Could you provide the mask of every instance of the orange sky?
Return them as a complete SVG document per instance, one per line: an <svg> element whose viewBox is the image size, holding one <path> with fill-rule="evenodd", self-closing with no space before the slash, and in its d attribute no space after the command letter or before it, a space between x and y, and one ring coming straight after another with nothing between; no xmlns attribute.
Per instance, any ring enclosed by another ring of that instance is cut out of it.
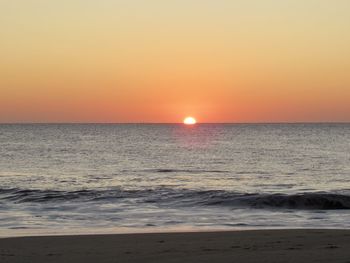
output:
<svg viewBox="0 0 350 263"><path fill-rule="evenodd" d="M193 115L201 122L295 122L350 121L350 1L303 0L236 0L186 0L170 1L158 0L100 1L72 0L51 1L43 0L1 0L0 8L0 122L181 122L186 115Z"/></svg>

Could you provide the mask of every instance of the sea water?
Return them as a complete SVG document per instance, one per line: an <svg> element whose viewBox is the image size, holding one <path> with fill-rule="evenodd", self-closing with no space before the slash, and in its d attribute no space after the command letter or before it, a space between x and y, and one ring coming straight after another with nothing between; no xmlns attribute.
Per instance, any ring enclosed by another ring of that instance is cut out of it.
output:
<svg viewBox="0 0 350 263"><path fill-rule="evenodd" d="M197 230L269 228L350 228L350 124L199 124L191 126L180 124L4 124L0 126L0 235L63 233L116 233L125 231L144 232L191 229Z"/></svg>

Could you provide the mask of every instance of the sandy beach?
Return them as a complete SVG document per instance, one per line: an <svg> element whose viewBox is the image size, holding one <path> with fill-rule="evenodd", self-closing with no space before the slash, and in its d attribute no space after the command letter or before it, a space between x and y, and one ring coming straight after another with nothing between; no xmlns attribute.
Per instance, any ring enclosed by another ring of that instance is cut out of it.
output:
<svg viewBox="0 0 350 263"><path fill-rule="evenodd" d="M0 239L0 262L4 263L9 262L63 262L67 263L72 262L97 262L101 263L108 262L244 262L334 262L350 263L350 230L256 230L247 231L211 232L181 233L128 234L102 235L57 236L4 238Z"/></svg>

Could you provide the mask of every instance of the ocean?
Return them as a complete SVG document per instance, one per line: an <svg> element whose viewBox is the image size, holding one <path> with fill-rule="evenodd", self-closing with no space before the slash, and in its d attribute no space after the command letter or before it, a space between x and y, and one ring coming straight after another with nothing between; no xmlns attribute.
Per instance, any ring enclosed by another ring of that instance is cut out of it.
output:
<svg viewBox="0 0 350 263"><path fill-rule="evenodd" d="M190 127L180 124L1 124L0 129L0 236L48 234L144 232L195 230L215 230L279 228L350 228L350 124L198 124Z"/></svg>

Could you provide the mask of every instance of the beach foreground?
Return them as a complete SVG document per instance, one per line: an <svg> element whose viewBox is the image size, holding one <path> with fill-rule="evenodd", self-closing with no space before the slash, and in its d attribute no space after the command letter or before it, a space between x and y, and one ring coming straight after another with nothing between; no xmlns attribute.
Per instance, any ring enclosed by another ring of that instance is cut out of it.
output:
<svg viewBox="0 0 350 263"><path fill-rule="evenodd" d="M0 239L0 262L67 262L87 262L190 262L328 262L350 262L350 230L256 230L250 231L167 233L139 234L95 235L67 236L21 237Z"/></svg>

